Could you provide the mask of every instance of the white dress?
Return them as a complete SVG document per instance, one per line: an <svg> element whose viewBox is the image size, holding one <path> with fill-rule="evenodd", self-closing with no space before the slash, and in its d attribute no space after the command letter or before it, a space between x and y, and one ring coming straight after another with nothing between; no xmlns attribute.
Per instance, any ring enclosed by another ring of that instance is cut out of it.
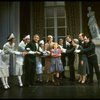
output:
<svg viewBox="0 0 100 100"><path fill-rule="evenodd" d="M21 53L22 52L17 51L15 52L16 56L16 64L15 69L14 73L15 71L14 75L19 76L21 76L23 73L23 62L24 58Z"/></svg>
<svg viewBox="0 0 100 100"><path fill-rule="evenodd" d="M42 74L43 72L42 60L41 56L36 56L36 74ZM42 52L43 52L42 48L40 47L39 46L39 51Z"/></svg>
<svg viewBox="0 0 100 100"><path fill-rule="evenodd" d="M14 42L11 46L9 43L10 42L8 42L4 44L3 47L3 48L5 55L3 55L3 59L6 64L9 64L9 73L10 75L14 75L15 71L16 62L16 58L14 52L15 48L15 44Z"/></svg>
<svg viewBox="0 0 100 100"><path fill-rule="evenodd" d="M24 42L22 41L21 41L18 46L18 51L16 53L16 66L15 71L16 69L15 74L15 75L19 75L19 76L23 74L23 64L24 58L21 53L21 52L25 51L25 46L26 46Z"/></svg>
<svg viewBox="0 0 100 100"><path fill-rule="evenodd" d="M0 77L8 77L9 75L9 64L5 63L2 59L2 57L4 54L4 52L0 50Z"/></svg>

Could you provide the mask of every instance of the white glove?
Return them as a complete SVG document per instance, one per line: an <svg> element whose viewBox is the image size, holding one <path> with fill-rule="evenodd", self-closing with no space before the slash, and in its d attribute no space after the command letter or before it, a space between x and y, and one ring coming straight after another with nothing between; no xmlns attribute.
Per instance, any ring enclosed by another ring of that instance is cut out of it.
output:
<svg viewBox="0 0 100 100"><path fill-rule="evenodd" d="M35 54L37 53L33 51L29 51L28 54Z"/></svg>
<svg viewBox="0 0 100 100"><path fill-rule="evenodd" d="M21 55L21 52L18 51L14 51L14 54L19 55Z"/></svg>
<svg viewBox="0 0 100 100"><path fill-rule="evenodd" d="M70 43L66 41L66 45L69 46L70 44Z"/></svg>
<svg viewBox="0 0 100 100"><path fill-rule="evenodd" d="M62 51L64 53L66 53L66 49L63 48Z"/></svg>
<svg viewBox="0 0 100 100"><path fill-rule="evenodd" d="M40 52L36 51L36 54L42 54Z"/></svg>
<svg viewBox="0 0 100 100"><path fill-rule="evenodd" d="M30 51L30 48L26 48L27 51Z"/></svg>
<svg viewBox="0 0 100 100"><path fill-rule="evenodd" d="M43 56L47 56L51 54L50 53L49 51L43 51Z"/></svg>
<svg viewBox="0 0 100 100"><path fill-rule="evenodd" d="M76 53L80 53L82 51L80 50L75 50L74 52Z"/></svg>

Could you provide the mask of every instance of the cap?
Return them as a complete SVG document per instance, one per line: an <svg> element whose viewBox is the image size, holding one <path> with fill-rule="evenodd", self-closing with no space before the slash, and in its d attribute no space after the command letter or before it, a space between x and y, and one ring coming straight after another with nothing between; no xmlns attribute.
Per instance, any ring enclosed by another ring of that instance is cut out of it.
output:
<svg viewBox="0 0 100 100"><path fill-rule="evenodd" d="M28 35L23 39L30 39L30 35Z"/></svg>
<svg viewBox="0 0 100 100"><path fill-rule="evenodd" d="M44 44L44 40L42 40L38 43L40 44Z"/></svg>
<svg viewBox="0 0 100 100"><path fill-rule="evenodd" d="M11 34L8 38L8 40L10 40L16 37L14 35L12 32Z"/></svg>

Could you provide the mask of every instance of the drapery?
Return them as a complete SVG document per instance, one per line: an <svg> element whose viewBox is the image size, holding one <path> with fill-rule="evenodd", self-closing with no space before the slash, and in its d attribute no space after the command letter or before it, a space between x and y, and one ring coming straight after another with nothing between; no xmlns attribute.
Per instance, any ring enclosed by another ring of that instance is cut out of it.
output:
<svg viewBox="0 0 100 100"><path fill-rule="evenodd" d="M77 37L78 33L79 35L80 29L80 13L79 2L77 1L72 1L74 2L70 1L65 1L65 6L66 14L67 28L67 34L69 34L74 37Z"/></svg>
<svg viewBox="0 0 100 100"><path fill-rule="evenodd" d="M43 37L44 35L44 2L40 1L42 2L38 1L40 2L35 1L33 2L32 3L32 13L33 17L32 22L33 20L33 27L32 25L33 31L32 35L37 34L39 34L40 37Z"/></svg>

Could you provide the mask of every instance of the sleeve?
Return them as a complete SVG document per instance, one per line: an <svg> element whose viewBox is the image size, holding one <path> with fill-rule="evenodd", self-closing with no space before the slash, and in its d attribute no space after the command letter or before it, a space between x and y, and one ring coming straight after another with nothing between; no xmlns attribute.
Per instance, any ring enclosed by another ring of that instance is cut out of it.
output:
<svg viewBox="0 0 100 100"><path fill-rule="evenodd" d="M92 43L91 43L88 48L82 49L82 52L88 52L95 48L95 45Z"/></svg>
<svg viewBox="0 0 100 100"><path fill-rule="evenodd" d="M3 48L4 52L7 53L14 53L14 49L13 51L11 48L10 49L8 45L4 45Z"/></svg>
<svg viewBox="0 0 100 100"><path fill-rule="evenodd" d="M25 48L26 51L28 51L28 54L35 54L36 52L31 50L31 46L32 48L31 43L28 43Z"/></svg>
<svg viewBox="0 0 100 100"><path fill-rule="evenodd" d="M15 51L14 50L14 54L19 55L23 54L21 53L23 52Z"/></svg>
<svg viewBox="0 0 100 100"><path fill-rule="evenodd" d="M76 49L74 47L69 50L66 49L66 53L70 53Z"/></svg>

